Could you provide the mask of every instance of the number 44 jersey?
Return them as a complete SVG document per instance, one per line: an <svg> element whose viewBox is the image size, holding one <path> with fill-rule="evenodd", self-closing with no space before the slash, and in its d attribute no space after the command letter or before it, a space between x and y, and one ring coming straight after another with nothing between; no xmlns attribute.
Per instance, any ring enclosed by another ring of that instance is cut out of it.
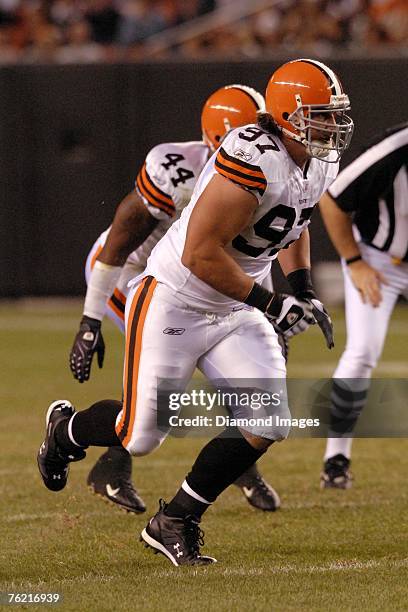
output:
<svg viewBox="0 0 408 612"><path fill-rule="evenodd" d="M148 256L153 248L174 221L179 218L182 210L186 207L190 200L198 177L208 159L210 152L206 144L201 141L192 141L177 143L166 143L155 146L148 154L136 180L136 188L151 215L158 219L159 223L144 243L129 256L128 263L134 266L135 270L141 271L145 268Z"/></svg>
<svg viewBox="0 0 408 612"><path fill-rule="evenodd" d="M312 158L303 169L295 164L280 139L267 133L257 125L248 125L231 131L205 166L198 180L190 203L152 252L147 265L147 272L179 294L193 307L215 312L224 312L243 305L215 290L192 274L181 262L190 215L200 196L213 176L219 174L255 195L258 205L251 222L225 249L246 273L261 283L270 272L271 262L280 250L287 247L298 238L310 222L310 217L317 202L337 176L339 165Z"/></svg>

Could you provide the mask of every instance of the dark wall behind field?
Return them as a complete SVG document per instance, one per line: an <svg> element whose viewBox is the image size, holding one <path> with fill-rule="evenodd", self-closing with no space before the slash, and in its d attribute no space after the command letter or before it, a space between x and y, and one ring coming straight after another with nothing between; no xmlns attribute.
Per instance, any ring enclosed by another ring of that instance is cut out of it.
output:
<svg viewBox="0 0 408 612"><path fill-rule="evenodd" d="M174 63L134 65L9 67L0 69L0 216L0 296L81 294L84 290L83 265L89 249L100 232L108 226L118 202L132 188L135 176L148 150L160 142L200 139L200 108L210 92L223 85L236 82L245 83L263 91L270 75L280 62ZM344 158L344 164L351 160L363 145L382 129L407 119L405 106L407 59L391 59L329 62L339 74L352 102L352 113L356 126L352 148ZM313 256L314 260L334 258L333 252L317 214L312 224Z"/></svg>

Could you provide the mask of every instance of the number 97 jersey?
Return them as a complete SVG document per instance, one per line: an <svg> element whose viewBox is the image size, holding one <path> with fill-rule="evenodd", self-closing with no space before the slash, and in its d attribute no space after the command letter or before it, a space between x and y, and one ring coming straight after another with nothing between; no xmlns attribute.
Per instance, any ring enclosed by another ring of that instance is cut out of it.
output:
<svg viewBox="0 0 408 612"><path fill-rule="evenodd" d="M148 262L149 273L187 297L190 304L210 310L224 310L236 308L238 303L221 294L201 281L181 264L181 257L184 247L189 219L196 202L213 176L219 174L253 194L259 204L250 223L225 249L243 270L257 282L262 282L270 270L271 260L275 258L280 249L285 248L298 239L309 223L315 205L336 177L338 172L338 164L311 158L302 170L292 159L279 137L273 136L256 125L252 124L231 131L205 166L198 180L190 203L181 216L154 250ZM167 266L162 268L163 260Z"/></svg>
<svg viewBox="0 0 408 612"><path fill-rule="evenodd" d="M302 169L295 163L278 137L271 135L254 125L235 131L219 150L214 161L214 170L255 195L258 202L258 208L250 225L232 241L232 251L237 251L234 258L241 260L246 256L259 262L269 258L275 258L280 249L286 248L297 239L308 225L316 203L336 177L338 172L338 165L311 158Z"/></svg>

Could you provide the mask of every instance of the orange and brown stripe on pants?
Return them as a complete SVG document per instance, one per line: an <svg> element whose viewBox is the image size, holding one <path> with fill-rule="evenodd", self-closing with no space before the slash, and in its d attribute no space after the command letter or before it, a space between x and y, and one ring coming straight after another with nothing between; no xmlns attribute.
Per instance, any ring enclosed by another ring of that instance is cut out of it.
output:
<svg viewBox="0 0 408 612"><path fill-rule="evenodd" d="M131 438L136 415L137 403L137 388L140 362L142 347L142 338L144 325L148 309L152 299L157 282L152 276L147 276L141 283L133 298L129 315L126 336L125 363L124 372L124 398L122 415L120 421L116 427L116 432L123 446L126 448Z"/></svg>

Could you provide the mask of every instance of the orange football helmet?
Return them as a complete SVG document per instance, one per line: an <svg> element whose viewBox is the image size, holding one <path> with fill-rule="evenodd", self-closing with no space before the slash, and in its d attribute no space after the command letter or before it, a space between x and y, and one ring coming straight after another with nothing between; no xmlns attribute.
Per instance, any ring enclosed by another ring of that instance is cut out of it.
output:
<svg viewBox="0 0 408 612"><path fill-rule="evenodd" d="M306 148L310 156L332 162L337 162L350 143L354 127L353 120L344 113L351 108L349 98L344 92L340 81L334 72L324 64L318 61L309 59L298 59L284 64L274 72L269 81L266 92L266 111L271 115L275 122L287 136L303 144ZM337 151L337 159L325 159L331 151Z"/></svg>
<svg viewBox="0 0 408 612"><path fill-rule="evenodd" d="M235 84L223 87L214 92L207 100L203 108L201 118L202 133L204 142L209 146L212 151L217 149L224 135L230 130L237 127L251 123L256 123L257 119L257 111L265 111L265 102L263 96L252 88L244 85Z"/></svg>

